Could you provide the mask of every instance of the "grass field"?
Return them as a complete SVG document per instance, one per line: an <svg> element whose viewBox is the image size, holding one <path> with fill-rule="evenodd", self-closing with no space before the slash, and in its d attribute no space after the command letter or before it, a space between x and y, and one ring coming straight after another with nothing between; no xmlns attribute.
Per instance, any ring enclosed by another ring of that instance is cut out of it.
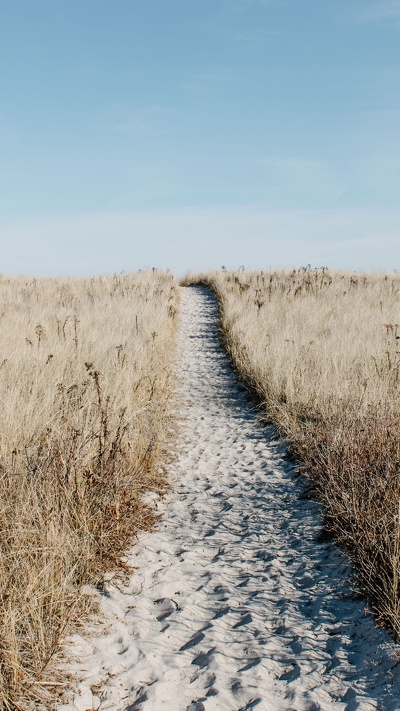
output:
<svg viewBox="0 0 400 711"><path fill-rule="evenodd" d="M91 608L91 598L82 594L85 583L100 584L105 570L120 565L119 557L136 531L153 525L154 515L141 496L148 490L162 491L166 486L165 464L174 425L170 405L174 384L173 370L179 309L179 283L168 273L153 271L88 279L52 279L0 278L0 533L0 707L9 709L49 707L65 680L58 676L55 663L62 639ZM302 269L289 272L220 271L186 277L183 283L205 283L213 289L219 301L223 334L229 354L242 377L258 394L264 414L285 435L324 508L327 527L350 556L379 621L400 636L400 340L399 310L400 276Z"/></svg>
<svg viewBox="0 0 400 711"><path fill-rule="evenodd" d="M221 271L186 277L185 283L206 282L215 292L219 300L224 338L231 357L242 378L256 390L262 401L264 413L289 440L293 452L299 459L324 507L327 527L354 561L359 577L380 622L389 625L398 638L400 634L400 321L399 310L400 276L392 274L343 273L306 269L273 272Z"/></svg>
<svg viewBox="0 0 400 711"><path fill-rule="evenodd" d="M0 705L4 708L26 708L30 699L34 708L58 690L51 664L63 635L70 630L89 604L79 592L83 584L100 582L104 569L118 564L118 556L136 530L151 525L152 514L141 501L141 494L150 489L161 490L166 484L161 464L170 425L169 404L173 383L172 372L179 294L176 281L170 274L154 271L103 278L81 279L53 279L0 278L0 546Z"/></svg>

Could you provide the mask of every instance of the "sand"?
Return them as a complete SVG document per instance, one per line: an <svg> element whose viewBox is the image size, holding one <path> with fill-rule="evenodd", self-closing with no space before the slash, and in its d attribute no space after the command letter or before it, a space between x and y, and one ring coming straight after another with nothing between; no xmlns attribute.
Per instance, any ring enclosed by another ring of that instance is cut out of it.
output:
<svg viewBox="0 0 400 711"><path fill-rule="evenodd" d="M58 705L59 711L95 709L121 711L294 711L400 709L400 673L395 647L387 631L377 629L362 600L355 598L350 587L351 566L333 544L322 537L319 507L306 496L306 488L293 462L288 460L284 443L276 439L272 428L260 426L257 413L232 370L220 343L217 306L210 293L200 287L183 289L178 371L181 427L178 457L170 468L171 489L164 501L152 497L162 516L154 532L140 535L125 558L135 568L127 580L109 579L101 596L102 622L90 626L86 635L73 635L66 644L67 669L76 679L67 703Z"/></svg>

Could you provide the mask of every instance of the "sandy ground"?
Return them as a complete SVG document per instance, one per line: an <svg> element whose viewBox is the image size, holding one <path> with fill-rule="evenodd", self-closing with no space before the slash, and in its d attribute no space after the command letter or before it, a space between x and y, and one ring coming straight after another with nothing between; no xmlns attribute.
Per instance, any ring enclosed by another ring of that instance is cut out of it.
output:
<svg viewBox="0 0 400 711"><path fill-rule="evenodd" d="M172 488L166 500L157 504L164 514L155 532L142 535L125 557L136 569L127 581L109 580L100 601L105 625L91 628L86 637L76 635L67 642L68 671L76 675L75 690L58 711L95 709L121 711L289 711L400 709L400 671L392 641L386 632L375 628L361 601L353 598L349 584L349 564L331 543L320 539L321 521L317 505L304 496L304 484L296 475L296 467L286 459L284 445L273 438L272 429L259 427L256 413L232 371L219 342L218 315L214 299L202 288L182 289L182 316L179 369L182 427L179 457L171 469Z"/></svg>

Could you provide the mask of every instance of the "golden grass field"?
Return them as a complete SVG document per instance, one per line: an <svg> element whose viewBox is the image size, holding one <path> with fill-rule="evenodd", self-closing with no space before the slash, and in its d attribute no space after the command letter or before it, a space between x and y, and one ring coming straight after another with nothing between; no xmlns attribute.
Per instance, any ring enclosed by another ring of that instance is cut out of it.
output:
<svg viewBox="0 0 400 711"><path fill-rule="evenodd" d="M141 499L146 490L162 491L166 486L165 466L175 420L170 406L174 385L173 371L179 308L179 283L170 273L153 271L88 279L0 278L0 547L0 706L5 709L45 708L65 682L57 671L57 658L62 640L90 610L92 602L82 592L85 583L101 584L105 569L120 566L119 557L136 531L151 525L155 517ZM186 276L182 284L205 283L215 291L219 302L223 335L229 353L242 378L258 393L263 413L286 438L323 505L327 527L350 556L380 623L388 625L400 636L400 340L399 309L400 275L301 270L272 272L222 271Z"/></svg>
<svg viewBox="0 0 400 711"><path fill-rule="evenodd" d="M1 518L0 599L0 707L7 709L28 708L49 700L58 687L52 664L61 640L89 606L80 592L83 584L99 582L106 567L118 565L118 557L135 531L152 523L151 513L141 501L143 491L162 489L167 484L160 463L166 451L167 430L171 427L169 407L179 294L176 280L166 272L151 272L85 279L54 279L0 278L0 514Z"/></svg>
<svg viewBox="0 0 400 711"><path fill-rule="evenodd" d="M225 343L234 364L242 377L259 395L265 415L286 436L324 507L326 525L353 560L360 580L380 623L388 624L399 638L400 632L400 316L399 308L400 274L345 273L306 269L291 271L219 271L187 276L183 283L205 283L213 289L219 301Z"/></svg>

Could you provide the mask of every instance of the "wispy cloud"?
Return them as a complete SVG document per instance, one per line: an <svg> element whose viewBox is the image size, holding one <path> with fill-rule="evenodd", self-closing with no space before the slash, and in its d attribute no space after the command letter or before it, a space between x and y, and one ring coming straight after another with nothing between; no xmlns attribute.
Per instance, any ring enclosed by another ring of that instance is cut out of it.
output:
<svg viewBox="0 0 400 711"><path fill-rule="evenodd" d="M37 216L0 223L0 243L2 250L2 273L80 275L135 270L147 266L166 268L181 273L188 269L199 270L219 266L261 268L291 267L308 264L350 269L400 269L400 210L357 209L337 210L272 210L236 208L96 212L65 215Z"/></svg>
<svg viewBox="0 0 400 711"><path fill-rule="evenodd" d="M216 70L211 72L203 72L194 75L183 83L182 88L192 93L199 94L210 94L218 91L222 85L233 84L237 83L239 80L236 74L229 70Z"/></svg>
<svg viewBox="0 0 400 711"><path fill-rule="evenodd" d="M158 105L150 105L139 107L117 106L107 113L106 117L100 122L104 123L115 132L129 133L140 139L143 139L166 132L166 124L174 112L170 108Z"/></svg>

